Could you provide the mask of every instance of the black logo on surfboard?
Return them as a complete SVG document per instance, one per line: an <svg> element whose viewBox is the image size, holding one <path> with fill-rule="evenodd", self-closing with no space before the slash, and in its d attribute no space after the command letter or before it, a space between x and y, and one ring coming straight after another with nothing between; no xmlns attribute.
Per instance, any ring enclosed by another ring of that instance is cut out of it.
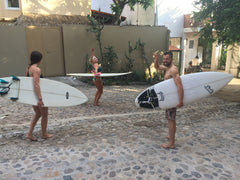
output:
<svg viewBox="0 0 240 180"><path fill-rule="evenodd" d="M66 99L69 99L69 92L66 92Z"/></svg>
<svg viewBox="0 0 240 180"><path fill-rule="evenodd" d="M210 85L207 85L203 87L211 94L215 92L214 91L211 87Z"/></svg>
<svg viewBox="0 0 240 180"><path fill-rule="evenodd" d="M159 101L164 101L165 99L164 97L164 93L160 91L160 92L157 93L160 97Z"/></svg>

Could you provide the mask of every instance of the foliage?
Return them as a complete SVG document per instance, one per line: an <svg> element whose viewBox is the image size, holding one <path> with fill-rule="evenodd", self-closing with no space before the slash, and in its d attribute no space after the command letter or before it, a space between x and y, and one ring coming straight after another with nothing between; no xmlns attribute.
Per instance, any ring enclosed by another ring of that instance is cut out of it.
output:
<svg viewBox="0 0 240 180"><path fill-rule="evenodd" d="M227 49L228 48L224 47L223 46L220 59L219 64L219 69L225 69L226 62L227 56ZM225 68L222 68L223 67Z"/></svg>
<svg viewBox="0 0 240 180"><path fill-rule="evenodd" d="M134 48L129 41L128 44L128 55L125 51L125 56L128 61L126 64L126 70L129 71L133 71L133 75L132 73L131 78L133 81L142 81L143 79L149 81L150 83L163 80L164 74L163 72L153 72L154 70L152 72L151 66L152 62L150 62L146 55L145 50L145 43L140 40L142 39L139 39L135 44ZM140 50L141 56L143 60L143 63L147 66L147 70L144 72L136 72L133 68L135 59L132 57L132 53L136 50ZM160 54L162 57L162 52Z"/></svg>
<svg viewBox="0 0 240 180"><path fill-rule="evenodd" d="M117 24L120 24L120 17L125 6L128 5L129 5L130 8L133 12L135 4L140 4L145 10L150 6L152 6L154 2L154 0L113 0L113 4L111 4L111 9L114 15L114 22L117 22Z"/></svg>
<svg viewBox="0 0 240 180"><path fill-rule="evenodd" d="M109 47L105 47L105 48L107 51L103 53L103 56L102 65L104 69L104 73L108 73L112 72L114 61L114 60L118 58L118 57L114 50L112 46L107 46Z"/></svg>
<svg viewBox="0 0 240 180"><path fill-rule="evenodd" d="M151 66L150 68L151 64L150 62L149 64L149 60L147 58L145 51L145 43L140 41L142 40L140 38L138 42L138 43L141 53L142 59L143 57L144 62L147 66L148 71L150 78L150 82L151 82L153 78L152 79Z"/></svg>
<svg viewBox="0 0 240 180"><path fill-rule="evenodd" d="M128 62L126 65L127 71L132 71L133 70L133 66L134 60L132 57L132 52L136 50L138 46L138 44L136 41L135 47L132 47L130 40L128 43L128 55L125 51L125 57L127 58Z"/></svg>
<svg viewBox="0 0 240 180"><path fill-rule="evenodd" d="M87 18L89 19L91 27L87 29L87 32L91 32L95 35L96 39L98 42L99 47L101 56L102 66L104 67L104 71L105 73L110 72L112 72L112 68L113 66L114 60L118 58L116 53L114 51L112 46L105 47L105 48L107 51L108 52L103 52L101 40L101 33L104 28L104 18L102 19L97 20L91 16L88 15ZM86 66L87 68L89 67L87 66Z"/></svg>
<svg viewBox="0 0 240 180"><path fill-rule="evenodd" d="M100 51L101 59L103 59L102 43L101 42L101 33L104 27L104 19L102 21L103 21L102 23L101 20L99 21L98 21L91 16L89 14L87 17L90 22L90 26L91 24L90 28L87 29L87 32L91 32L95 35L96 39L98 42Z"/></svg>
<svg viewBox="0 0 240 180"><path fill-rule="evenodd" d="M232 45L236 43L240 44L240 25L239 21L240 15L240 0L197 0L194 2L195 6L199 9L199 12L194 12L194 19L203 23L204 27L201 29L200 34L203 39L207 39L211 42L217 41L220 44L228 45ZM216 31L216 37L213 33L213 31Z"/></svg>
<svg viewBox="0 0 240 180"><path fill-rule="evenodd" d="M86 59L85 64L85 72L91 72L92 68L92 64L89 62L89 58L90 58L88 54L86 54L85 59Z"/></svg>

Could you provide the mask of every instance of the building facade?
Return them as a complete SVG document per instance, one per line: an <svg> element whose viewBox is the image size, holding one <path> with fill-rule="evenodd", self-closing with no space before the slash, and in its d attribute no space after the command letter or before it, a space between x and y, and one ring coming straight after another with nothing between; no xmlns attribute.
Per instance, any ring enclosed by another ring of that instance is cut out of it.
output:
<svg viewBox="0 0 240 180"><path fill-rule="evenodd" d="M135 11L131 11L128 5L126 5L122 13L122 16L126 17L125 25L148 25L153 26L155 23L155 2L152 7L150 7L145 10L139 5L135 5L134 10ZM91 3L92 10L94 10L107 13L112 14L111 8L111 4L113 4L112 0L92 0L92 5Z"/></svg>
<svg viewBox="0 0 240 180"><path fill-rule="evenodd" d="M64 1L54 0L48 1L30 0L32 1L26 0L0 0L0 18L16 18L20 16L21 14L25 15L26 14L31 14L52 15L77 15L86 16L91 13L91 0L80 0Z"/></svg>

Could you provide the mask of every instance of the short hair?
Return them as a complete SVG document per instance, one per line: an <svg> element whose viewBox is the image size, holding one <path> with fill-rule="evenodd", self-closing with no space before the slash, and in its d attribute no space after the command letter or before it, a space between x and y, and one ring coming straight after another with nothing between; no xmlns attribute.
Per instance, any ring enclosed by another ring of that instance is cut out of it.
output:
<svg viewBox="0 0 240 180"><path fill-rule="evenodd" d="M35 64L39 62L40 62L42 58L42 54L41 53L37 51L33 51L31 54L30 60L31 60L30 66L31 65Z"/></svg>
<svg viewBox="0 0 240 180"><path fill-rule="evenodd" d="M169 55L172 60L173 56L173 55L171 51L165 51L163 55Z"/></svg>

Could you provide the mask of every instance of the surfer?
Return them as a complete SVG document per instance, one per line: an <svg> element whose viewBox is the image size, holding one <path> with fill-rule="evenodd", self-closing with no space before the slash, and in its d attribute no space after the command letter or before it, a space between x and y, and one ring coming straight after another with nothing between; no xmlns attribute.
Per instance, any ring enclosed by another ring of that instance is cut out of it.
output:
<svg viewBox="0 0 240 180"><path fill-rule="evenodd" d="M33 51L30 58L31 62L27 68L26 72L27 76L32 77L33 77L34 88L38 101L37 106L33 106L33 111L34 109L35 114L32 119L30 125L28 133L26 137L31 140L33 141L37 141L37 139L32 135L35 126L37 123L40 117L42 117L41 122L42 134L42 138L45 139L52 137L53 135L47 133L48 113L48 107L44 107L44 102L43 102L41 93L40 84L41 71L39 67L38 67L40 64L42 59L42 55L41 53L37 51Z"/></svg>
<svg viewBox="0 0 240 180"><path fill-rule="evenodd" d="M168 51L163 54L163 65L159 65L158 60L159 56L157 53L153 53L154 61L154 66L156 70L161 70L165 71L164 77L164 81L165 80L172 78L173 78L178 90L179 102L176 107L168 109L166 109L165 116L168 121L169 131L169 136L166 137L169 139L169 142L162 144L161 143L161 147L168 148L175 148L175 143L176 123L176 109L182 107L183 105L183 98L184 94L182 82L180 77L178 71L177 67L173 64L173 55L171 51Z"/></svg>
<svg viewBox="0 0 240 180"><path fill-rule="evenodd" d="M97 91L95 95L94 104L95 106L99 106L99 100L103 92L103 85L100 75L102 71L102 70L101 66L99 66L97 57L95 56L94 55L94 50L92 47L91 54L90 62L92 65L92 71L94 74L93 81L97 89Z"/></svg>

